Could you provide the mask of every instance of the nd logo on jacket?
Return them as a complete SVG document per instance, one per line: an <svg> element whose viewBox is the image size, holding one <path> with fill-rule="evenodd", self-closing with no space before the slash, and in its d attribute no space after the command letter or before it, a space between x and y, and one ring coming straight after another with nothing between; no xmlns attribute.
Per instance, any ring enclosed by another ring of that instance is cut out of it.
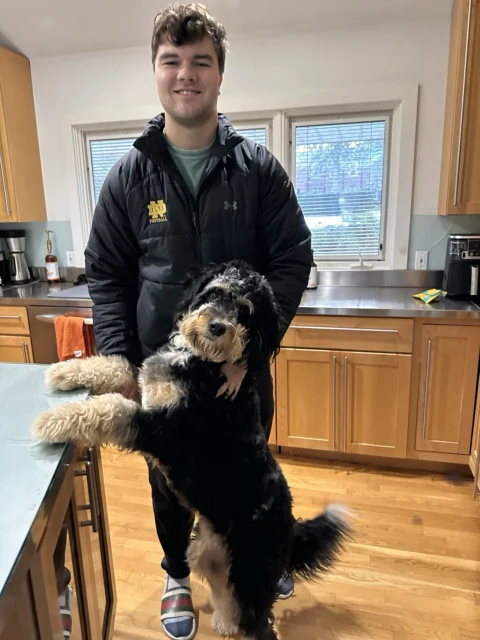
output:
<svg viewBox="0 0 480 640"><path fill-rule="evenodd" d="M167 221L166 212L166 206L163 200L158 200L156 202L151 200L148 206L148 210L149 222L152 223L163 222Z"/></svg>

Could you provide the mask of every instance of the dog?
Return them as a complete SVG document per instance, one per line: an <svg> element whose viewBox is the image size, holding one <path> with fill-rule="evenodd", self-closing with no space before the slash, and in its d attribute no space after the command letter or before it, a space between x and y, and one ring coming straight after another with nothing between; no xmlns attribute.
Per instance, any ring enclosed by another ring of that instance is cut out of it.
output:
<svg viewBox="0 0 480 640"><path fill-rule="evenodd" d="M146 359L137 374L142 406L119 393L136 374L122 356L99 356L53 364L46 372L47 383L55 389L69 390L79 386L92 388L90 399L65 403L39 415L34 424L35 439L52 443L87 440L90 444L112 445L122 450L142 453L161 468L178 498L198 516L187 557L190 569L209 582L213 610L212 625L221 636L239 633L256 640L276 639L273 612L279 580L286 574L298 579L317 579L334 564L352 533L346 508L332 504L316 517L306 521L296 520L292 513L292 496L285 478L268 445L260 420L259 399L254 383L255 372L268 364L280 349L281 321L279 308L267 279L242 261L235 261L207 267L190 280L168 343ZM237 397L218 396L222 363L236 362L243 358L248 361L248 370Z"/></svg>

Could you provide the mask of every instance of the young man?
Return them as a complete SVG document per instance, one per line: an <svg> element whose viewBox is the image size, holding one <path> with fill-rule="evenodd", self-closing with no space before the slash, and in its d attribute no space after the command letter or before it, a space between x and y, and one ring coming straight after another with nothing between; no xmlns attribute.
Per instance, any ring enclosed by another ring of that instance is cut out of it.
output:
<svg viewBox="0 0 480 640"><path fill-rule="evenodd" d="M89 290L94 303L93 316L98 353L124 355L137 366L167 340L187 272L194 266L238 258L246 260L269 279L281 309L285 331L294 316L308 280L311 256L310 234L289 179L279 162L263 147L237 134L227 119L216 111L225 66L226 42L225 30L201 5L171 6L156 16L152 40L152 58L159 98L165 113L154 118L124 158L113 167L104 183L95 212L90 238L85 253ZM148 468L157 533L165 555L161 566L167 571L161 617L165 635L175 639L193 638L196 632L188 568L185 558L194 516L180 504L158 469ZM273 416L273 388L268 367L256 376L261 402L262 423L268 438ZM240 363L223 368L227 383L219 382L220 392L235 396L242 382L247 364ZM293 582L287 578L279 586L280 597L288 597L293 591ZM125 389L125 395L134 396L135 389Z"/></svg>

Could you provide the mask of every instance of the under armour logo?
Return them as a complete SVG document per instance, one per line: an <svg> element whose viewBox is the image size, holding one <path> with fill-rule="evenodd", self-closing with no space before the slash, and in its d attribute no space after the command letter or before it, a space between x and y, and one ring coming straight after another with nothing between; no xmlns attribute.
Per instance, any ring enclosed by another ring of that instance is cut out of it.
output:
<svg viewBox="0 0 480 640"><path fill-rule="evenodd" d="M226 210L233 209L235 212L237 209L237 201L233 201L233 203L228 203L230 202L226 201L224 203L224 210Z"/></svg>

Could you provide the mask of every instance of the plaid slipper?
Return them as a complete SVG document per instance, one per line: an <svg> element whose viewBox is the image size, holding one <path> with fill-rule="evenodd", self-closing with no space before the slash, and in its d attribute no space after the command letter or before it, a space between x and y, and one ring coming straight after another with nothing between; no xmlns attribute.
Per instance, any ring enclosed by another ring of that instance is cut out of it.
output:
<svg viewBox="0 0 480 640"><path fill-rule="evenodd" d="M72 626L72 602L73 590L71 586L67 586L64 593L59 598L59 602L63 633L64 640L70 640L71 636Z"/></svg>
<svg viewBox="0 0 480 640"><path fill-rule="evenodd" d="M196 634L196 622L191 593L191 588L188 586L169 586L169 576L167 576L167 582L165 591L162 598L161 613L161 620L164 633L173 640L192 640Z"/></svg>

